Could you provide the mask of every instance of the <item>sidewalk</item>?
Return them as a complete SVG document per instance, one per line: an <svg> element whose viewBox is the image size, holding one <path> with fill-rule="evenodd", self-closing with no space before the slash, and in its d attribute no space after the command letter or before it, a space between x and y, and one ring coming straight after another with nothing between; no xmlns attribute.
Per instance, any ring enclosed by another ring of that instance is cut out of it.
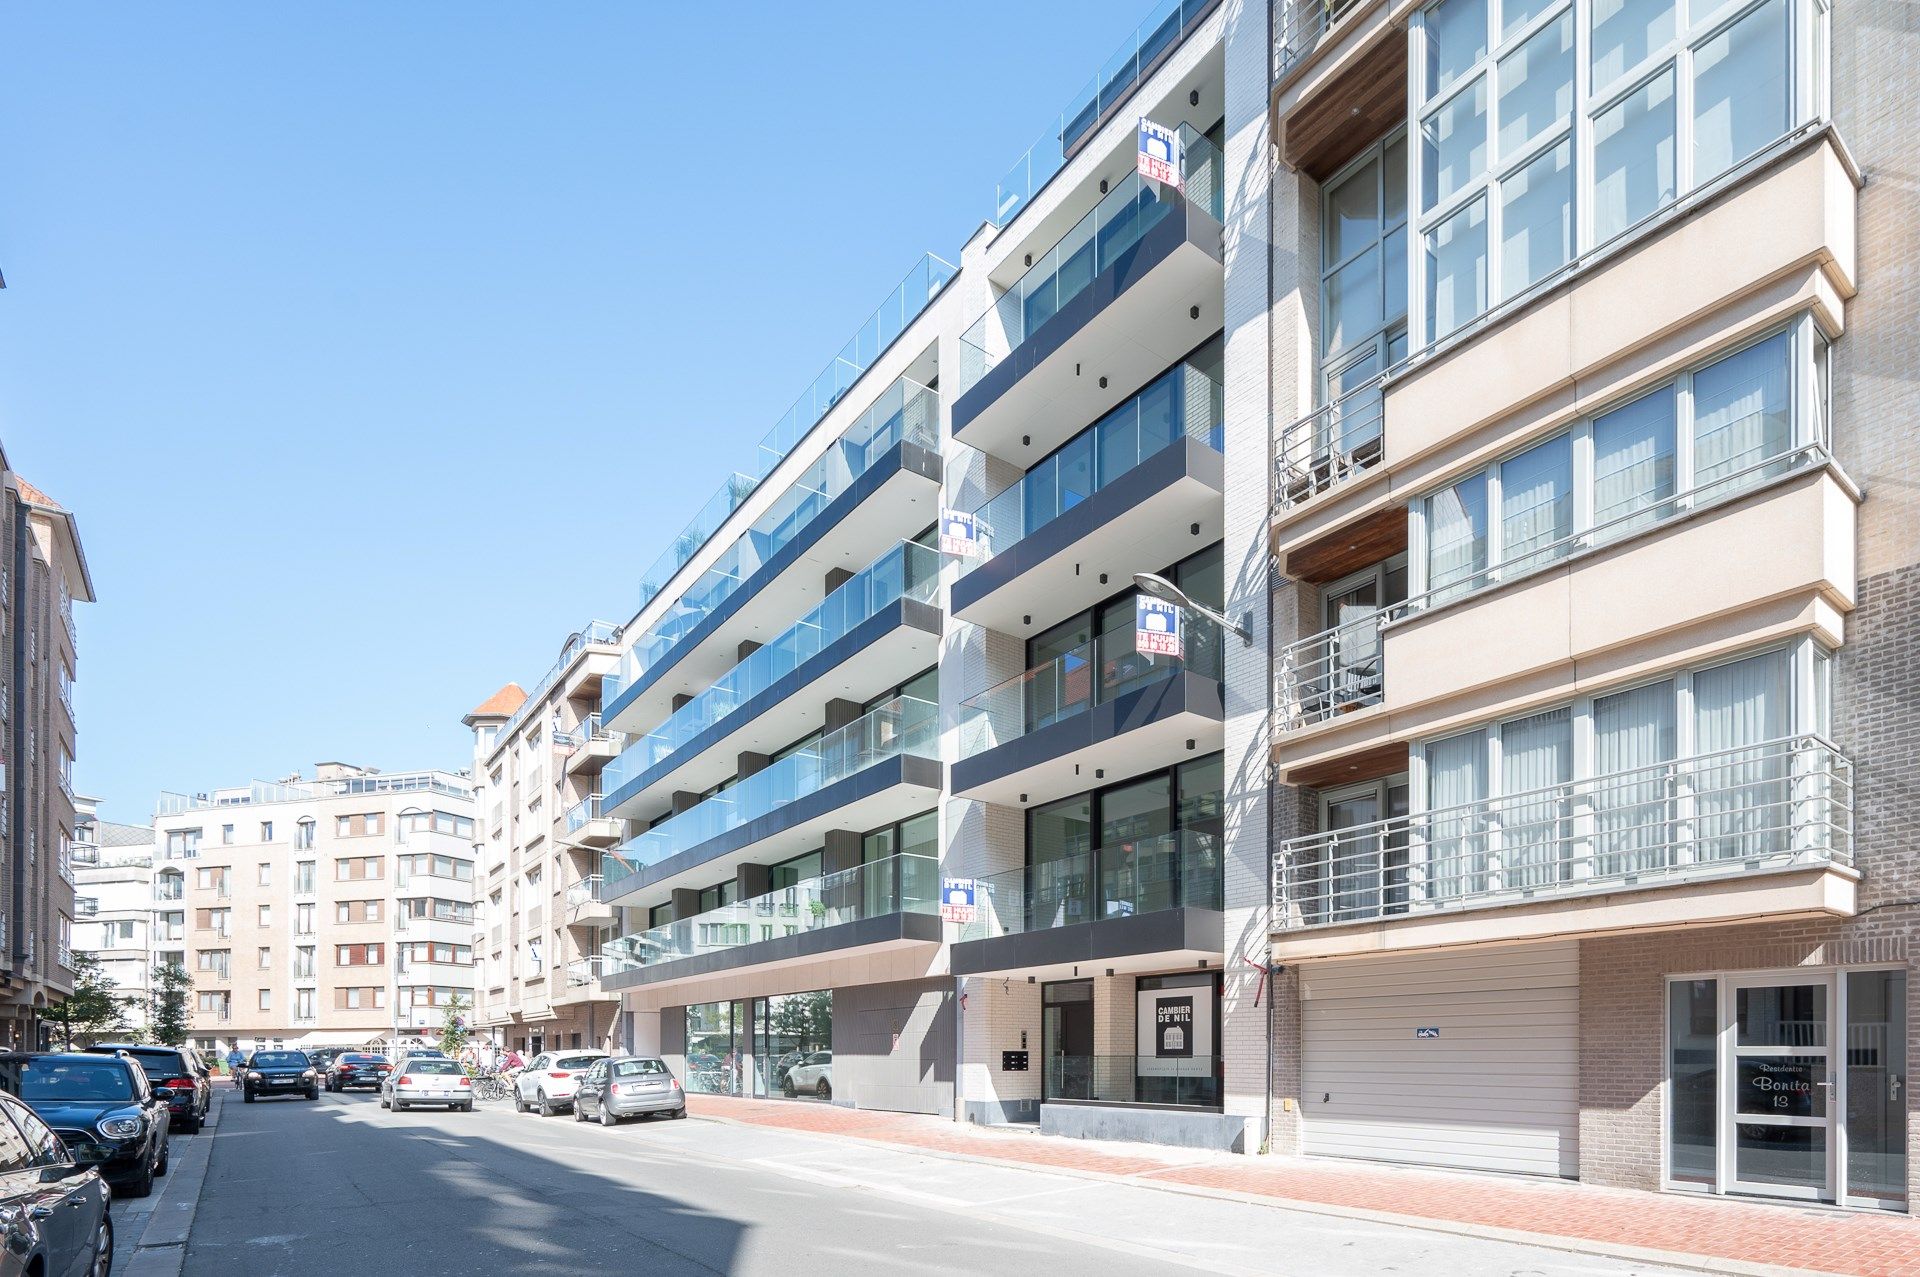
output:
<svg viewBox="0 0 1920 1277"><path fill-rule="evenodd" d="M1436 1229L1737 1271L1796 1270L1877 1277L1920 1273L1920 1220L1863 1213L1583 1186L1575 1183L1279 1157L1248 1157L1131 1145L1106 1145L1038 1135L1027 1130L976 1127L923 1116L854 1110L831 1105L690 1095L691 1113L711 1120L846 1138L897 1148L1115 1180L1172 1191L1204 1194Z"/></svg>

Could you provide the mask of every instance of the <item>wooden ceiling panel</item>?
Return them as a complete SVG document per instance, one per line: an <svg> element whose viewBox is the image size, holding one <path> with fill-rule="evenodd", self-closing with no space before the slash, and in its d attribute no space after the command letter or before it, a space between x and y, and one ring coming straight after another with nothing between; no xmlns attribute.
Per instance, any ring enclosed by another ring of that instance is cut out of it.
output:
<svg viewBox="0 0 1920 1277"><path fill-rule="evenodd" d="M1288 553L1282 570L1291 578L1318 584L1335 580L1406 550L1408 510L1406 504L1397 504L1380 511L1359 523L1344 526Z"/></svg>
<svg viewBox="0 0 1920 1277"><path fill-rule="evenodd" d="M1408 55L1406 33L1398 28L1388 30L1383 40L1292 112L1283 125L1282 155L1288 165L1324 182L1345 163L1404 119L1406 112Z"/></svg>
<svg viewBox="0 0 1920 1277"><path fill-rule="evenodd" d="M1409 746L1405 743L1389 743L1365 751L1336 758L1288 772L1283 779L1289 785L1314 789L1326 789L1378 779L1406 771L1409 765Z"/></svg>

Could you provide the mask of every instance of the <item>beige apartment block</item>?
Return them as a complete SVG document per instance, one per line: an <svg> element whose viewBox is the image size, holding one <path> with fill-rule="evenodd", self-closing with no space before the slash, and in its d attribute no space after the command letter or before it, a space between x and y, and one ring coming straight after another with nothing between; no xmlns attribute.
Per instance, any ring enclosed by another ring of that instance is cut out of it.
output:
<svg viewBox="0 0 1920 1277"><path fill-rule="evenodd" d="M476 1025L495 1042L531 1054L554 1047L606 1047L616 1039L618 998L601 988L601 946L609 939L614 910L601 902L599 853L614 842L615 822L600 815L599 772L625 745L624 737L601 727L598 714L602 678L614 668L619 627L598 620L569 635L556 662L530 693L508 683L463 720L474 731L476 799L481 825L476 841Z"/></svg>
<svg viewBox="0 0 1920 1277"><path fill-rule="evenodd" d="M77 824L70 857L75 879L73 952L93 956L121 1003L126 1024L129 1030L144 1031L149 1021L152 970L157 960L154 926L157 908L155 881L154 832L151 826L126 824L99 819L96 799L76 796Z"/></svg>
<svg viewBox="0 0 1920 1277"><path fill-rule="evenodd" d="M192 982L191 1031L195 1043L212 1053L266 1046L346 1045L432 1039L455 1004L472 1006L474 794L466 776L440 771L385 773L341 763L320 763L312 775L188 795L164 794L155 810L157 949L181 952Z"/></svg>
<svg viewBox="0 0 1920 1277"><path fill-rule="evenodd" d="M1903 5L1797 0L1653 3L1362 0L1281 7L1271 95L1272 417L1274 859L1256 909L1268 932L1270 1140L1274 1150L1903 1211L1920 1182L1908 1062L1916 1046L1913 981L1914 607L1920 563L1914 392L1914 131L1902 117L1920 61Z"/></svg>
<svg viewBox="0 0 1920 1277"><path fill-rule="evenodd" d="M77 667L77 637L72 604L93 601L93 591L74 516L3 465L5 477L5 531L0 536L0 593L6 610L0 616L0 698L5 708L4 807L0 807L0 845L7 864L0 885L0 1046L25 1050L49 1044L45 1010L70 992L74 889L71 847L76 830L73 775L77 746L72 690Z"/></svg>

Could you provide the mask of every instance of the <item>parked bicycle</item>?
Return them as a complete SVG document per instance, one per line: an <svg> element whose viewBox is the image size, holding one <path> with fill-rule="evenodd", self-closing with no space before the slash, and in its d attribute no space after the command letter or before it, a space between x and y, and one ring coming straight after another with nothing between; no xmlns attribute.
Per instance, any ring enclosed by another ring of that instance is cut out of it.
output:
<svg viewBox="0 0 1920 1277"><path fill-rule="evenodd" d="M510 1098L513 1092L512 1078L506 1073L497 1071L478 1075L474 1078L472 1089L474 1099L478 1102L502 1101Z"/></svg>

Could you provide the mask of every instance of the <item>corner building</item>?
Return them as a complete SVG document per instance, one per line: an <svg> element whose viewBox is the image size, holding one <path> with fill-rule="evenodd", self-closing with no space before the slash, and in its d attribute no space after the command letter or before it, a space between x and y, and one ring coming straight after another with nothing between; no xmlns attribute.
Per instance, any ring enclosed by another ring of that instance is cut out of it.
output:
<svg viewBox="0 0 1920 1277"><path fill-rule="evenodd" d="M1570 1177L1611 1185L1908 1209L1914 1174L1912 1113L1913 776L1914 391L1914 238L1910 202L1887 177L1913 168L1912 132L1892 104L1911 101L1916 46L1890 5L1796 0L1381 3L1282 8L1270 116L1279 163L1273 184L1274 593L1273 1146L1284 1151Z"/></svg>

